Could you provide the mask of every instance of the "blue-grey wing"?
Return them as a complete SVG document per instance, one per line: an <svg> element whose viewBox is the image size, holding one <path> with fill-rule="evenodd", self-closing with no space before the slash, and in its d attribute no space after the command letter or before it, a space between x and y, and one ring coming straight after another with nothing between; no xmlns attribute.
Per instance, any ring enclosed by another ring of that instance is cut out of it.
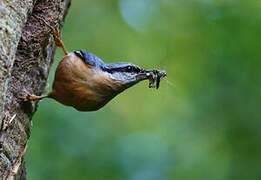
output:
<svg viewBox="0 0 261 180"><path fill-rule="evenodd" d="M104 63L100 58L93 54L89 52L82 50L77 50L73 52L75 53L75 54L83 60L84 60L84 62L92 66L94 66L99 67L103 65Z"/></svg>

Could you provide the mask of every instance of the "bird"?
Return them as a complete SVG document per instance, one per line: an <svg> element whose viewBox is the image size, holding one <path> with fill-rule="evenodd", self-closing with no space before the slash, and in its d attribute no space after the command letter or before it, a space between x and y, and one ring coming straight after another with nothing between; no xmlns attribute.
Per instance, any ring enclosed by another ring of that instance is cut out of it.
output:
<svg viewBox="0 0 261 180"><path fill-rule="evenodd" d="M106 63L101 59L95 55L85 50L77 50L70 52L67 51L63 42L60 36L60 32L57 30L52 30L51 34L53 35L56 46L62 48L64 55L63 59L59 63L56 69L52 89L47 95L38 96L28 93L23 96L23 101L37 101L46 98L51 98L67 106L71 106L80 111L97 111L103 107L117 95L141 81L148 79L150 81L149 86L151 88L159 88L160 80L167 75L165 70L147 70L142 68L137 65L127 62L120 62Z"/></svg>

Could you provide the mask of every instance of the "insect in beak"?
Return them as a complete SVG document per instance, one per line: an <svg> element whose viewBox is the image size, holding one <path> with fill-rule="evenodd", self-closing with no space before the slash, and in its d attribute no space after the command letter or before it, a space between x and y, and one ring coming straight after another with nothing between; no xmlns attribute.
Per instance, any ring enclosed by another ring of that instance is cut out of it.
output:
<svg viewBox="0 0 261 180"><path fill-rule="evenodd" d="M146 70L146 76L148 77L149 81L149 88L154 88L158 89L160 85L160 80L165 77L167 76L167 74L165 70Z"/></svg>
<svg viewBox="0 0 261 180"><path fill-rule="evenodd" d="M159 88L161 79L162 79L167 76L167 74L165 70L160 70L155 69L151 70L142 70L137 76L137 77L139 80L143 80L148 79L149 81L149 88L154 88L158 89Z"/></svg>

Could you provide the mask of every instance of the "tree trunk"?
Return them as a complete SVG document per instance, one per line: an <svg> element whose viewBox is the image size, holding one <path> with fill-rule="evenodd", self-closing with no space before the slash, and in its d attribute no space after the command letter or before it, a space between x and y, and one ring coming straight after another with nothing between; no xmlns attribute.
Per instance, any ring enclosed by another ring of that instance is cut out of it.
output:
<svg viewBox="0 0 261 180"><path fill-rule="evenodd" d="M7 1L0 1L0 112L0 166L0 179L26 179L25 163L23 158L26 149L26 145L30 135L31 125L31 120L33 115L36 110L36 103L24 103L19 97L27 92L38 95L44 92L49 71L50 66L52 62L54 54L54 46L52 37L50 35L50 28L47 24L56 27L63 22L65 16L70 5L70 0L11 0Z"/></svg>

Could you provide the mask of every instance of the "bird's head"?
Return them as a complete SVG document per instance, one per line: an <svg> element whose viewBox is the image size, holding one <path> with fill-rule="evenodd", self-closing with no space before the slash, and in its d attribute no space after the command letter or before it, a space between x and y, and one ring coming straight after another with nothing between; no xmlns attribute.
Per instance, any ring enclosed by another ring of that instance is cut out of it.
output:
<svg viewBox="0 0 261 180"><path fill-rule="evenodd" d="M166 76L166 72L161 70L146 70L134 64L129 63L125 62L114 62L116 63L105 64L102 68L105 72L109 73L109 77L114 81L120 84L120 88L121 88L125 89L130 87L143 80L149 79L150 83L149 87L154 88L154 87L158 88L159 87L160 79Z"/></svg>
<svg viewBox="0 0 261 180"><path fill-rule="evenodd" d="M149 85L150 88L159 88L159 84L161 79L166 76L166 72L162 70L147 70L140 67L134 64L126 62L105 63L100 59L96 56L90 53L81 51L75 51L75 54L80 57L88 64L90 68L94 69L96 74L99 78L99 84L98 86L101 91L105 91L105 88L107 92L111 91L115 95L134 85L143 80L149 79Z"/></svg>

